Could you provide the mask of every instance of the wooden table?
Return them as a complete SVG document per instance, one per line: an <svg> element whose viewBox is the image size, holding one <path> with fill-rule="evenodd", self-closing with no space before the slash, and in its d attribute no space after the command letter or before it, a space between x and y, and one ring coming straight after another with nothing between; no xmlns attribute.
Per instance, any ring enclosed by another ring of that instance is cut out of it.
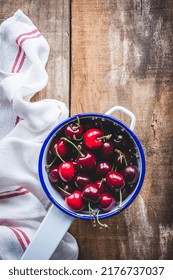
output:
<svg viewBox="0 0 173 280"><path fill-rule="evenodd" d="M1 22L13 14L19 7L32 20L48 41L51 49L47 68L49 79L48 86L34 97L34 101L46 98L54 98L64 101L70 110L70 115L77 113L93 111L98 112L105 112L114 105L121 105L132 111L137 119L135 132L141 141L145 151L147 163L147 169L145 181L139 195L131 206L117 216L107 220L110 231L92 227L89 222L77 220L71 225L70 232L75 236L80 248L79 259L173 259L173 144L173 20L173 0L129 0L72 0L39 0L35 1L25 0L0 0L0 18ZM121 113L114 116L118 118L129 125L129 119Z"/></svg>

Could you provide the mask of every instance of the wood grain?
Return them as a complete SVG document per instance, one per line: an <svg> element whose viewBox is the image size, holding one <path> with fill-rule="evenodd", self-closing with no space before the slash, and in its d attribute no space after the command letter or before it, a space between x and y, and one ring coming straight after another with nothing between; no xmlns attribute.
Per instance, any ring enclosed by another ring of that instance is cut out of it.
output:
<svg viewBox="0 0 173 280"><path fill-rule="evenodd" d="M173 178L173 147L172 143L173 135L172 121L173 117L173 99L172 95L173 67L172 49L173 43L173 25L172 20L173 12L171 0L161 1L148 0L144 1L107 0L87 1L72 0L72 51L71 110L72 114L91 111L104 112L114 105L122 105L130 110L135 114L137 121L135 132L140 139L146 153L147 167L146 177L140 194L130 207L116 217L107 220L110 231L100 230L83 221L75 221L70 230L79 242L80 250L80 259L173 259L173 190L172 186ZM116 114L116 117L129 124L128 118L121 114Z"/></svg>
<svg viewBox="0 0 173 280"><path fill-rule="evenodd" d="M92 227L90 223L76 219L69 230L75 237L79 245L80 251L79 259L173 259L173 190L172 186L173 180L173 128L172 124L173 114L173 59L172 55L173 51L173 4L172 0L159 1L153 0L107 0L87 0L49 0L0 0L0 22L11 16L19 8L28 15L48 41L50 45L50 54L47 69L49 80L47 87L33 98L33 101L45 98L54 98L65 101L71 110L71 115L76 113L92 111L97 112L105 112L114 105L121 105L129 109L136 115L137 121L135 132L141 141L145 151L147 163L147 171L145 180L140 194L131 206L117 216L105 221L111 227L108 231ZM129 125L129 118L122 114L113 115ZM70 4L72 9L71 30L70 29Z"/></svg>
<svg viewBox="0 0 173 280"><path fill-rule="evenodd" d="M16 1L10 0L0 0L1 9L0 12L0 20L1 22L11 16L19 9L20 9L29 17L46 39L48 42L50 47L50 51L49 58L46 69L48 74L49 80L47 86L38 94L34 96L33 101L39 100L45 98L52 98L60 100L65 102L69 108L69 71L70 59L69 61L70 47L70 0L49 0L51 1L43 0L20 0Z"/></svg>

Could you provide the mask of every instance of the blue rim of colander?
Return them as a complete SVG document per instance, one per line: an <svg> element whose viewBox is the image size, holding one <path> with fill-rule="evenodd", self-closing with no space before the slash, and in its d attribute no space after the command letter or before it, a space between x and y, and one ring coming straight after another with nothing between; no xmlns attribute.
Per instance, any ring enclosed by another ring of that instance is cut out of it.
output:
<svg viewBox="0 0 173 280"><path fill-rule="evenodd" d="M38 165L38 172L40 181L44 191L51 202L62 211L67 214L76 218L87 220L91 219L90 215L82 212L80 213L75 212L63 206L52 196L47 187L44 179L43 172L46 172L45 167L42 162L47 145L50 141L52 137L56 134L58 130L68 123L72 122L74 120L78 117L80 118L87 117L97 117L107 119L119 125L123 128L129 133L138 148L141 164L140 176L137 185L130 196L123 202L122 207L120 212L117 207L112 211L105 213L103 213L99 214L99 219L102 219L110 217L116 215L120 213L130 205L134 200L138 194L142 186L144 180L146 168L146 165L144 152L141 144L139 140L135 134L123 123L115 118L109 115L97 113L86 113L82 114L78 114L71 117L70 117L59 124L49 133L42 145L39 156Z"/></svg>

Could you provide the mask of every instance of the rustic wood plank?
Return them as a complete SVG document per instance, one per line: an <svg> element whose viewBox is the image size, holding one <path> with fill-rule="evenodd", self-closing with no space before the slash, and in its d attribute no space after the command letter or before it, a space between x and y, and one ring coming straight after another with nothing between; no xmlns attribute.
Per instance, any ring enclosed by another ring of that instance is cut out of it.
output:
<svg viewBox="0 0 173 280"><path fill-rule="evenodd" d="M71 86L72 90L71 103L71 114L91 111L104 112L114 105L121 105L129 109L136 115L137 121L135 131L144 146L147 162L147 169L146 178L140 194L132 205L119 215L106 221L112 231L107 231L94 228L88 223L84 221L75 221L70 230L79 242L80 250L80 259L173 259L173 190L172 186L173 172L173 147L172 143L173 135L172 121L173 117L173 98L172 94L173 76L173 59L172 55L173 37L173 25L172 21L173 13L171 0L160 1L150 0L143 1L137 0L130 1L122 0L99 0L95 1L72 0L72 75ZM123 122L130 122L124 115L116 114Z"/></svg>
<svg viewBox="0 0 173 280"><path fill-rule="evenodd" d="M48 62L46 67L48 74L49 78L48 85L38 94L33 98L33 101L39 100L45 98L54 98L65 102L69 108L69 68L70 60L69 62L70 44L70 0L49 0L51 1L43 0L34 1L28 0L20 0L16 1L8 0L6 1L0 0L0 4L1 8L0 13L0 22L11 16L20 8L33 22L49 43L50 47L50 53Z"/></svg>

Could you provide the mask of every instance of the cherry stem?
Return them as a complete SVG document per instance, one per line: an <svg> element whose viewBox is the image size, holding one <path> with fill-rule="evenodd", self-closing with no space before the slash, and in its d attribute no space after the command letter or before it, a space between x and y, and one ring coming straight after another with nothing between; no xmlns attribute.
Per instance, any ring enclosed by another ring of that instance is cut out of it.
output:
<svg viewBox="0 0 173 280"><path fill-rule="evenodd" d="M49 164L46 164L45 168L46 166L46 169L48 169L52 166L55 161L57 157L54 157L53 161Z"/></svg>
<svg viewBox="0 0 173 280"><path fill-rule="evenodd" d="M112 136L112 134L108 134L110 135L104 135L100 137L97 138L97 140L109 140Z"/></svg>
<svg viewBox="0 0 173 280"><path fill-rule="evenodd" d="M83 135L81 138L76 138L75 134L74 136L73 134L73 140L77 141L81 141L83 139Z"/></svg>
<svg viewBox="0 0 173 280"><path fill-rule="evenodd" d="M119 153L121 157L122 156L123 157L126 167L128 164L125 156L120 150L116 149L115 148L115 152Z"/></svg>
<svg viewBox="0 0 173 280"><path fill-rule="evenodd" d="M106 224L101 223L99 219L99 209L96 213L92 208L90 202L88 202L88 207L90 215L91 221L93 222L93 226L96 226L95 221L96 218L97 223L102 227L100 228L105 227L103 228L108 228L108 225Z"/></svg>
<svg viewBox="0 0 173 280"><path fill-rule="evenodd" d="M75 130L77 130L80 125L80 120L78 116L77 117L77 123L74 123L76 124L71 127Z"/></svg>
<svg viewBox="0 0 173 280"><path fill-rule="evenodd" d="M96 216L97 223L102 227L108 228L108 225L106 224L101 223L99 219L99 211L98 209Z"/></svg>
<svg viewBox="0 0 173 280"><path fill-rule="evenodd" d="M56 154L63 163L65 162L59 154L57 148L57 146L55 146L55 148Z"/></svg>
<svg viewBox="0 0 173 280"><path fill-rule="evenodd" d="M105 178L102 178L99 185L99 188L101 188L102 183L106 181Z"/></svg>
<svg viewBox="0 0 173 280"><path fill-rule="evenodd" d="M80 119L77 115L77 123L79 127L80 125Z"/></svg>
<svg viewBox="0 0 173 280"><path fill-rule="evenodd" d="M117 166L116 166L113 164L111 171L117 171Z"/></svg>
<svg viewBox="0 0 173 280"><path fill-rule="evenodd" d="M62 188L60 186L56 185L56 187L65 193L65 194L70 195L70 193L66 191Z"/></svg>
<svg viewBox="0 0 173 280"><path fill-rule="evenodd" d="M122 193L121 188L119 192L120 196L120 202L118 208L119 211L121 211L122 205Z"/></svg>
<svg viewBox="0 0 173 280"><path fill-rule="evenodd" d="M90 202L88 202L88 210L90 215L90 219L93 224L93 228L94 227L96 226L95 221L96 213L92 208Z"/></svg>
<svg viewBox="0 0 173 280"><path fill-rule="evenodd" d="M68 139L64 137L61 138L61 139L71 144L78 152L83 158L84 156L84 155L77 147L73 142Z"/></svg>

